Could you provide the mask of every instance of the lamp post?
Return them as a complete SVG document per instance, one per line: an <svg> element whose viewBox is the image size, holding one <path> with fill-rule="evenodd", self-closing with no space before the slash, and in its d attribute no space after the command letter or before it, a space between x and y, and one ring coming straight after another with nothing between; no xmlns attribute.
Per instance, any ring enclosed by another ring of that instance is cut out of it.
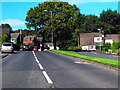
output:
<svg viewBox="0 0 120 90"><path fill-rule="evenodd" d="M52 11L50 11L51 13L51 35L52 41L51 41L53 44L53 35L52 24ZM46 12L49 10L44 10Z"/></svg>
<svg viewBox="0 0 120 90"><path fill-rule="evenodd" d="M101 29L98 29L99 33L99 40L101 36ZM101 40L100 42L100 52L101 50Z"/></svg>

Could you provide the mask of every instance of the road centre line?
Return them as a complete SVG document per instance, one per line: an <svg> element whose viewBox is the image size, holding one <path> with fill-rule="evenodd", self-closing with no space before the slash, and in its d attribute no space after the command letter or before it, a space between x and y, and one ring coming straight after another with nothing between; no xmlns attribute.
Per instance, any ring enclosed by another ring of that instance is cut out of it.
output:
<svg viewBox="0 0 120 90"><path fill-rule="evenodd" d="M53 84L52 80L50 78L46 72L47 71L42 71L43 74L48 83L49 84ZM35 51L32 51L35 59L39 67L39 68L43 70L44 69L37 58L34 52Z"/></svg>
<svg viewBox="0 0 120 90"><path fill-rule="evenodd" d="M46 72L47 71L42 71L42 72L49 84L53 84L52 80L50 78Z"/></svg>
<svg viewBox="0 0 120 90"><path fill-rule="evenodd" d="M40 69L43 70L44 69L42 65L41 65L34 52L35 51L32 51L35 59Z"/></svg>

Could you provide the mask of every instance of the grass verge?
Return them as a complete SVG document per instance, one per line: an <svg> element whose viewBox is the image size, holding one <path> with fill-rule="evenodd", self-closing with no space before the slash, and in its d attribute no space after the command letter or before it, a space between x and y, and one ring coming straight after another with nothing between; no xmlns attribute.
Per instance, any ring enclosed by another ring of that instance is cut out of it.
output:
<svg viewBox="0 0 120 90"><path fill-rule="evenodd" d="M66 55L74 57L83 59L88 60L99 63L106 65L112 66L113 67L120 68L120 61L116 60L107 59L99 58L91 57L83 55L81 55L73 51L69 51L57 50L51 50L49 51L55 52Z"/></svg>

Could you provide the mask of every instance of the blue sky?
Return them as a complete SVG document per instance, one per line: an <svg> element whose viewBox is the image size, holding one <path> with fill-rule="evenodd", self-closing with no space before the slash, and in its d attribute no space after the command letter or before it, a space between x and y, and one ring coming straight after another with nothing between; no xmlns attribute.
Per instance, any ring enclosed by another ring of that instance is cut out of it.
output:
<svg viewBox="0 0 120 90"><path fill-rule="evenodd" d="M40 0L27 0L28 1L22 0L2 0L2 4L0 5L2 9L2 18L0 24L3 23L7 23L11 25L13 30L18 29L26 29L25 22L26 15L29 9L32 7L32 8L38 5L38 3L43 3L44 1L45 0L41 0L39 1L41 2L37 2ZM99 16L102 11L105 10L109 9L114 10L118 10L118 0L109 0L111 1L107 0L109 1L105 0L79 0L80 1L74 0L68 0L68 2L71 4L76 4L76 5L80 10L81 13L87 15L91 14L94 15ZM67 1L67 0L61 0L63 1Z"/></svg>

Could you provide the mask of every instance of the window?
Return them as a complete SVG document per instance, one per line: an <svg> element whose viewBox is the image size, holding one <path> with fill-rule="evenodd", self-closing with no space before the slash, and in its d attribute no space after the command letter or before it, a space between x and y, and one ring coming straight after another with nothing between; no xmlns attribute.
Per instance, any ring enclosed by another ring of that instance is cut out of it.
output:
<svg viewBox="0 0 120 90"><path fill-rule="evenodd" d="M94 42L102 42L102 37L94 37Z"/></svg>

